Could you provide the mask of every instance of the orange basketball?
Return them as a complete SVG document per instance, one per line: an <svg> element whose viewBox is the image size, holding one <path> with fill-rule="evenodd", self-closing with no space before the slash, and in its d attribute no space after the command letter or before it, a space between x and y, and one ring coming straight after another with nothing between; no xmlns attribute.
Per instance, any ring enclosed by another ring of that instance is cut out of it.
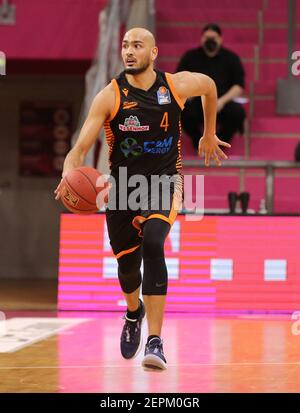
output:
<svg viewBox="0 0 300 413"><path fill-rule="evenodd" d="M95 213L107 202L108 184L104 179L102 181L98 179L102 176L101 172L91 167L84 166L76 168L69 172L64 178L62 184L62 192L61 199L65 207L70 211L77 214L91 214ZM97 198L98 194L103 191L106 191L100 195L102 196ZM97 180L99 185L99 180L101 186L97 186Z"/></svg>

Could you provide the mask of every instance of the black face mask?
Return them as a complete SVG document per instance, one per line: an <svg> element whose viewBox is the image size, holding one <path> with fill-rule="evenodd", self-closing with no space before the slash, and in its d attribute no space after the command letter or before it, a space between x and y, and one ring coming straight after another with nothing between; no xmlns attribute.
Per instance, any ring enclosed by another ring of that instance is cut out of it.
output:
<svg viewBox="0 0 300 413"><path fill-rule="evenodd" d="M209 38L204 42L204 46L207 51L212 52L216 51L218 47L218 44L214 38Z"/></svg>

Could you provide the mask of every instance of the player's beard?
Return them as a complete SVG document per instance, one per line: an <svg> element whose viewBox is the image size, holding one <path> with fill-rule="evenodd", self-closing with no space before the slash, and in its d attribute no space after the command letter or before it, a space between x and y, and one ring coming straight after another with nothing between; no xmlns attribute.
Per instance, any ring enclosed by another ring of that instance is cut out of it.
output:
<svg viewBox="0 0 300 413"><path fill-rule="evenodd" d="M125 68L124 72L127 74L134 75L140 74L147 70L150 65L150 61L142 63L140 67L133 68Z"/></svg>

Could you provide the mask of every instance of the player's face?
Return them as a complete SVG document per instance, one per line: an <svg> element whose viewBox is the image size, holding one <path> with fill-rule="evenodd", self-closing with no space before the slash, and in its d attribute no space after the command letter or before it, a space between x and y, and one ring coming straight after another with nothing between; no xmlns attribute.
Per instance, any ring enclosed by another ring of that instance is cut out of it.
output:
<svg viewBox="0 0 300 413"><path fill-rule="evenodd" d="M145 42L141 40L131 40L125 38L122 43L122 57L125 69L125 73L130 74L138 74L143 72L148 69L152 62L151 56L152 54L152 48Z"/></svg>

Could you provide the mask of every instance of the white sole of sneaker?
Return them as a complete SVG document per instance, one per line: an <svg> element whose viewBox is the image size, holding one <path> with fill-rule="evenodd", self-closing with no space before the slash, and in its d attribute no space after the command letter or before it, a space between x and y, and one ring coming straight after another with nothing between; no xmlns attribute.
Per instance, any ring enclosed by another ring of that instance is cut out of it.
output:
<svg viewBox="0 0 300 413"><path fill-rule="evenodd" d="M141 334L141 336L140 343L138 348L135 354L134 355L131 359L132 359L136 358L139 354L143 346L143 338Z"/></svg>
<svg viewBox="0 0 300 413"><path fill-rule="evenodd" d="M166 370L167 368L167 364L159 357L152 354L149 354L145 356L142 362L142 365L144 369L149 370Z"/></svg>

